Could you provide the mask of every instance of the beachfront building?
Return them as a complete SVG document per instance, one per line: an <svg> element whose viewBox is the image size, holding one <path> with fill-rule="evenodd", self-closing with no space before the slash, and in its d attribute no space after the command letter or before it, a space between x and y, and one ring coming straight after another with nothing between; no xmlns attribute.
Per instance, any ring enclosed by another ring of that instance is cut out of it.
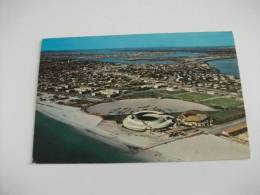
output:
<svg viewBox="0 0 260 195"><path fill-rule="evenodd" d="M127 116L123 121L123 126L128 129L138 131L143 131L157 129L161 129L169 127L171 125L173 125L173 121L174 117L169 115L165 115L164 113L155 111L138 111L140 112L131 113L133 114Z"/></svg>
<svg viewBox="0 0 260 195"><path fill-rule="evenodd" d="M199 114L201 113L194 114L196 113L192 113L186 112L188 113L184 113L178 117L176 121L180 125L191 127L200 127L211 126L213 124L213 120L205 114Z"/></svg>

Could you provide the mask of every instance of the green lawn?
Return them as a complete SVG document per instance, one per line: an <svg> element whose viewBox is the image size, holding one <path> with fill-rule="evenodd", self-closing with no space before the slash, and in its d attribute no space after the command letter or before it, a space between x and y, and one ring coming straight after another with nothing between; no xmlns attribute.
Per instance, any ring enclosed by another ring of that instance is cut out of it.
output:
<svg viewBox="0 0 260 195"><path fill-rule="evenodd" d="M164 89L145 89L147 90L143 90L130 92L121 96L120 98L171 98L183 100L188 101L195 102L209 106L219 108L225 109L230 108L236 108L244 104L243 103L243 102L235 98L223 97L219 96L209 95L205 93L191 92L187 92L183 90L173 91L168 91Z"/></svg>
<svg viewBox="0 0 260 195"><path fill-rule="evenodd" d="M184 90L173 91L169 91L162 89L147 89L145 90L135 91L127 93L120 97L127 98L175 98L175 95L184 92Z"/></svg>
<svg viewBox="0 0 260 195"><path fill-rule="evenodd" d="M240 106L243 105L243 102L234 98L230 98L220 97L220 98L209 100L207 100L202 102L200 102L209 106L215 107L228 108L235 108Z"/></svg>
<svg viewBox="0 0 260 195"><path fill-rule="evenodd" d="M176 94L175 96L177 99L181 99L187 101L194 101L198 102L202 100L214 97L214 96L202 93L191 92L188 92L184 93Z"/></svg>
<svg viewBox="0 0 260 195"><path fill-rule="evenodd" d="M176 94L175 97L175 98L180 99L187 101L197 102L208 106L215 107L224 108L222 109L231 108L235 108L240 106L243 105L243 102L234 98L225 97L210 95L204 93L189 92L185 93Z"/></svg>

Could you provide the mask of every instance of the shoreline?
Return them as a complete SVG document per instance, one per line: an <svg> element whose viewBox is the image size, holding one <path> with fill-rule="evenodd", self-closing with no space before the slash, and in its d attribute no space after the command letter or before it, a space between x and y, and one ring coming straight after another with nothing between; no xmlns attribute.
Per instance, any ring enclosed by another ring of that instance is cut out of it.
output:
<svg viewBox="0 0 260 195"><path fill-rule="evenodd" d="M224 74L236 77L236 78L240 79L239 69L238 68L238 72L234 71L232 73L228 72L227 74L226 69L221 68L216 66L217 65L212 65L211 63L215 61L216 63L216 61L227 60L237 60L237 58L233 57L226 57L228 58L215 59L205 60L204 62L210 66L211 68L215 68L220 74Z"/></svg>
<svg viewBox="0 0 260 195"><path fill-rule="evenodd" d="M129 150L127 146L118 142L119 143L115 144L115 137L101 129L96 127L97 123L101 122L102 118L97 116L91 115L86 113L86 117L85 115L84 117L85 113L81 113L80 109L68 106L60 105L54 103L48 102L37 102L36 110L41 113L51 118L71 126L84 135L95 139L103 142L119 149L126 150L124 151ZM87 129L83 124L79 122L80 117L81 118L85 118L86 122L90 128ZM74 116L70 118L67 118L68 115L65 115L66 112L69 112L69 114L73 113L77 113L79 115L78 116ZM53 107L53 111L48 111L45 109ZM74 117L74 122L72 120ZM79 118L75 119L77 117Z"/></svg>
<svg viewBox="0 0 260 195"><path fill-rule="evenodd" d="M132 134L128 132L122 132L111 129L105 130L99 127L102 126L102 117L82 112L79 108L62 105L47 101L41 101L37 100L36 110L41 113L51 118L71 126L77 131L88 137L92 138L116 148L122 151L130 154L149 162L162 162L193 161L220 160L243 159L248 159L250 155L249 151L249 147L212 135L203 134L185 138L183 139L169 140L156 145L155 144L159 140L152 140L152 138ZM212 156L212 151L216 152ZM153 147L149 147L150 144Z"/></svg>
<svg viewBox="0 0 260 195"><path fill-rule="evenodd" d="M148 136L140 135L134 131L122 128L121 126L116 124L113 120L104 120L101 116L81 111L80 108L64 105L60 105L56 103L48 101L38 101L37 104L36 110L50 117L81 130L81 131L90 135L98 136L106 140L110 139L110 140L114 139L112 143L117 142L126 146L129 148L141 149L145 149L153 147L155 145L161 144L165 142L165 140L159 141L153 137Z"/></svg>
<svg viewBox="0 0 260 195"><path fill-rule="evenodd" d="M166 161L162 154L156 151L142 149L141 145L136 145L139 143L134 144L135 142L131 143L132 141L129 136L119 135L114 135L110 132L107 132L96 126L103 120L101 117L85 113L84 113L78 108L56 104L56 103L44 101L44 102L38 100L37 103L36 110L41 113L53 119L61 122L67 125L71 126L77 131L83 135L99 141L108 145L116 148L122 151L139 158L148 162ZM84 123L89 125L91 123L90 128L86 129L83 125ZM80 122L80 118L84 118L86 122L82 123ZM64 114L69 112L69 115ZM51 107L51 111L47 111L50 109ZM73 117L75 121L72 121ZM76 119L75 114L78 118Z"/></svg>

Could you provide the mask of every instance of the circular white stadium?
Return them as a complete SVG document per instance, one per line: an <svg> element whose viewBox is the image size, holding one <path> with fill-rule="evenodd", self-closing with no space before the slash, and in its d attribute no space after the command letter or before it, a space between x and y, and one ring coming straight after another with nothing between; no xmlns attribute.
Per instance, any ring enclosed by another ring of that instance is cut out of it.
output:
<svg viewBox="0 0 260 195"><path fill-rule="evenodd" d="M155 111L138 111L140 112L135 112L132 114L127 116L123 121L123 125L125 128L137 131L142 131L156 129L160 129L165 128L173 124L173 121L174 117L169 115L165 115L164 113Z"/></svg>

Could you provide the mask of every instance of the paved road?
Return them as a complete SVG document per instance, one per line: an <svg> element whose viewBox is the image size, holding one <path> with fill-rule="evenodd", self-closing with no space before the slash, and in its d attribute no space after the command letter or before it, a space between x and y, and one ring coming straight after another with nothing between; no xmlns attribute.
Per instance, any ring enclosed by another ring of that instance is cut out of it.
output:
<svg viewBox="0 0 260 195"><path fill-rule="evenodd" d="M235 126L241 123L246 123L246 118L240 118L242 119L238 119L233 121L218 125L215 125L209 128L203 130L205 131L205 132L216 135L220 135L224 129L234 126Z"/></svg>

